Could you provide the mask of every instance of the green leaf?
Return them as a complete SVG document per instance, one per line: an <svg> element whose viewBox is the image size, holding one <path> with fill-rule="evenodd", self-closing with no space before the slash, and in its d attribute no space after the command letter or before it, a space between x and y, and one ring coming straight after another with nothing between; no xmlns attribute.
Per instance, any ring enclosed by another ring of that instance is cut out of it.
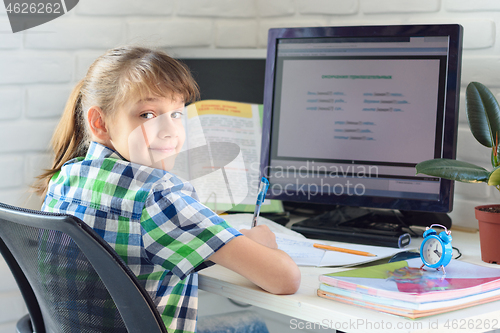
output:
<svg viewBox="0 0 500 333"><path fill-rule="evenodd" d="M477 82L471 82L467 87L466 92L467 116L471 132L478 142L487 147L492 147L495 141L496 135L500 135L500 107L494 96L488 88L482 84Z"/></svg>
<svg viewBox="0 0 500 333"><path fill-rule="evenodd" d="M469 183L487 182L490 174L487 170L479 166L469 163L455 160L445 159L435 159L422 162L416 165L416 170L417 174L426 174L432 176Z"/></svg>
<svg viewBox="0 0 500 333"><path fill-rule="evenodd" d="M500 185L500 167L497 167L490 173L488 181L488 185L490 185L495 186Z"/></svg>
<svg viewBox="0 0 500 333"><path fill-rule="evenodd" d="M493 145L491 153L491 163L494 169L495 168L498 166L499 166L498 155L498 151L496 157L495 156L495 148Z"/></svg>

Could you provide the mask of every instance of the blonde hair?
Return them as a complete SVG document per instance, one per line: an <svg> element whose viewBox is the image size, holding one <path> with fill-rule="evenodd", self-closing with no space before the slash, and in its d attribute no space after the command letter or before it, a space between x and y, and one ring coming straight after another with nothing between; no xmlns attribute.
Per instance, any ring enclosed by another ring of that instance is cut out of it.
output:
<svg viewBox="0 0 500 333"><path fill-rule="evenodd" d="M190 72L182 63L170 57L164 52L141 47L128 46L110 50L95 60L89 69L86 76L74 88L68 100L61 118L52 138L51 145L55 155L52 167L39 176L33 187L37 194L42 195L46 192L49 182L53 175L59 171L64 163L76 157L85 156L90 142L89 128L87 128L85 112L92 106L100 107L105 117L112 116L116 108L128 102L132 99L140 99L151 96L174 98L180 96L186 104L199 99L199 89Z"/></svg>

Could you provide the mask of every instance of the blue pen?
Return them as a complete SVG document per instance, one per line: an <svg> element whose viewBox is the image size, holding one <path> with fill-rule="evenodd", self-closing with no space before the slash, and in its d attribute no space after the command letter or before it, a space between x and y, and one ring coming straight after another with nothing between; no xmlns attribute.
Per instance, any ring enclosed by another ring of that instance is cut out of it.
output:
<svg viewBox="0 0 500 333"><path fill-rule="evenodd" d="M252 224L252 228L256 226L257 224L257 220L259 216L262 203L263 203L269 186L269 181L264 177L262 177L259 187L259 188L255 210L253 217Z"/></svg>

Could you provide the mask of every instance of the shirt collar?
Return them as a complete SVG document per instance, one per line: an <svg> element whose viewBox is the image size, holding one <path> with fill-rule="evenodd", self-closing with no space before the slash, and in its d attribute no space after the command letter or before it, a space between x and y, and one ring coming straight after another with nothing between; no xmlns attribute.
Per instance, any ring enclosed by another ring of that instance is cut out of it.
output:
<svg viewBox="0 0 500 333"><path fill-rule="evenodd" d="M108 158L114 158L122 160L125 160L119 153L112 149L99 143L92 141L89 146L89 148L86 155L85 160L92 160Z"/></svg>

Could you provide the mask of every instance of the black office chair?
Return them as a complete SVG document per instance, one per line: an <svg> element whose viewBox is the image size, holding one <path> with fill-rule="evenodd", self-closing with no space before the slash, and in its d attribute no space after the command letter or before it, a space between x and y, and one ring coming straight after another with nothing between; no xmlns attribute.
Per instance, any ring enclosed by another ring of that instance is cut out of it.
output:
<svg viewBox="0 0 500 333"><path fill-rule="evenodd" d="M146 332L150 333L167 332L159 314L151 298L141 286L136 277L111 247L87 225L74 216L47 213L19 208L0 203L0 251L11 270L17 282L27 306L29 314L20 319L17 325L18 332L54 333L65 332Z"/></svg>

